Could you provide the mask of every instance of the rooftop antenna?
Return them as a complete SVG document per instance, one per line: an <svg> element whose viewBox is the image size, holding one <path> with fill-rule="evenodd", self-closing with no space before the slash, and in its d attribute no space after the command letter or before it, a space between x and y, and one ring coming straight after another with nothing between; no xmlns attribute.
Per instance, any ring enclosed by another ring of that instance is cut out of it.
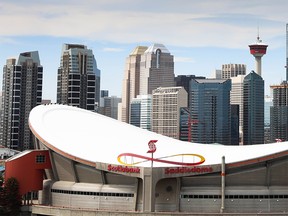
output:
<svg viewBox="0 0 288 216"><path fill-rule="evenodd" d="M260 37L259 36L259 23L257 26L257 39L259 42Z"/></svg>
<svg viewBox="0 0 288 216"><path fill-rule="evenodd" d="M257 29L257 42L262 42L262 40L260 40L260 35L259 31L260 33L259 28L259 24L258 22Z"/></svg>

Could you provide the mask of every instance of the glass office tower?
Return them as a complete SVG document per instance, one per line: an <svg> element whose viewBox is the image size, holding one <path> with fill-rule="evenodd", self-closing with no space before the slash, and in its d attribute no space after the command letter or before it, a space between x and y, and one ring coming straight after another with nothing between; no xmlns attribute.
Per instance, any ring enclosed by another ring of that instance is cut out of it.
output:
<svg viewBox="0 0 288 216"><path fill-rule="evenodd" d="M264 81L262 77L253 71L247 75L244 79L243 86L243 140L243 145L261 144L264 143Z"/></svg>
<svg viewBox="0 0 288 216"><path fill-rule="evenodd" d="M231 143L231 120L230 101L231 79L195 79L190 82L191 87L190 98L191 96L190 104L190 108L191 122L194 122L191 126L191 141L198 143L218 143L227 145Z"/></svg>

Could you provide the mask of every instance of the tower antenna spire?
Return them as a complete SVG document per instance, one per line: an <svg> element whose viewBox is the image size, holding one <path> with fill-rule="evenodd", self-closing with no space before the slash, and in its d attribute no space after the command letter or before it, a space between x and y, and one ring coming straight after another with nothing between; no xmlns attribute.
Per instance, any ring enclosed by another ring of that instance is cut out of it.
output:
<svg viewBox="0 0 288 216"><path fill-rule="evenodd" d="M260 40L259 31L259 23L257 26L257 40L259 41Z"/></svg>

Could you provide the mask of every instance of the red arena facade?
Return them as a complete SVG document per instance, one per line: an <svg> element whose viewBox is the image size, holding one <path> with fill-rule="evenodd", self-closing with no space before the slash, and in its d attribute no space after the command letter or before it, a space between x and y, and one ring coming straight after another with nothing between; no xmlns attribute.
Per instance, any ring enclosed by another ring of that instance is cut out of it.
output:
<svg viewBox="0 0 288 216"><path fill-rule="evenodd" d="M185 214L201 212L210 213L281 213L288 212L288 142L243 146L225 146L218 144L200 144L185 142L157 134L113 119L96 113L70 106L54 104L36 106L30 113L29 122L30 128L34 136L36 150L22 153L7 160L7 174L5 178L18 174L21 180L21 172L17 172L18 166L14 172L9 172L9 163L23 163L30 154L32 158L42 155L42 166L37 165L36 161L30 165L31 169L42 170L43 173L37 172L37 181L41 181L42 188L34 188L29 184L20 181L20 188L23 192L39 190L39 205L32 207L32 213L39 215L58 215L49 209L57 208L73 210L97 211L146 212L169 212L169 214ZM40 174L45 179L39 179Z"/></svg>

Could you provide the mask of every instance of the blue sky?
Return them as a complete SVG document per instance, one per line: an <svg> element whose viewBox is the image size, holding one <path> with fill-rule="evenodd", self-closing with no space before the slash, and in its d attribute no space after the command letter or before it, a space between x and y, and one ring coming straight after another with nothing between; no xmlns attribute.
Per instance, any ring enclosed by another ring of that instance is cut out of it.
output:
<svg viewBox="0 0 288 216"><path fill-rule="evenodd" d="M247 64L247 73L255 69L254 57L250 55L248 45L256 41L258 25L261 39L268 45L267 53L262 59L262 76L265 81L265 93L270 95L270 84L278 84L286 78L285 70L286 48L286 24L288 20L288 0L244 0L240 1L226 0L118 0L60 0L48 0L44 1L34 0L1 0L0 5L0 66L3 67L7 58L16 57L22 52L39 50L41 64L44 68L43 99L56 100L57 68L59 67L61 50L64 43L81 43L93 50L98 67L101 71L101 89L109 90L109 94L121 97L121 88L126 57L138 45L148 46L154 43L163 43L174 56L175 64L175 75L191 74L209 77L215 69L220 69L222 64L233 63ZM2 73L0 80L2 85Z"/></svg>

